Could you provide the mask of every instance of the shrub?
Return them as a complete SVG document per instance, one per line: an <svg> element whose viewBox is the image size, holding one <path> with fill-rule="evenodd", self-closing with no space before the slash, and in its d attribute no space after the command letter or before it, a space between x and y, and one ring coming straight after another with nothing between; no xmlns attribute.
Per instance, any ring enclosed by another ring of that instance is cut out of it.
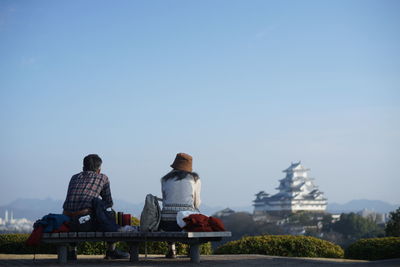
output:
<svg viewBox="0 0 400 267"><path fill-rule="evenodd" d="M133 216L131 218L131 225L134 226L139 226L140 224L140 220L137 218Z"/></svg>
<svg viewBox="0 0 400 267"><path fill-rule="evenodd" d="M395 258L400 258L400 237L386 237L382 238L375 238L361 239L350 245L346 250L346 258L356 259L371 260L375 260Z"/></svg>
<svg viewBox="0 0 400 267"><path fill-rule="evenodd" d="M312 237L302 236L276 235L264 235L260 236L255 236L245 237L239 240L229 242L223 245L216 250L215 254L259 254L294 257L315 257L338 258L342 258L344 254L343 249L337 245L327 241Z"/></svg>
<svg viewBox="0 0 400 267"><path fill-rule="evenodd" d="M31 254L35 253L48 254L56 254L57 252L56 245L52 244L42 244L32 247L24 245L30 234L0 234L0 253L11 254ZM104 254L106 247L106 242L82 242L78 244L78 254L85 255L98 255ZM147 254L166 254L168 247L167 242L147 242ZM181 243L176 243L177 253L183 255L189 254L189 246ZM201 252L203 255L212 254L211 243L206 243L201 245ZM117 247L126 251L128 251L128 245L124 242L118 242ZM145 244L141 243L139 250L140 253L145 254Z"/></svg>
<svg viewBox="0 0 400 267"><path fill-rule="evenodd" d="M38 246L32 247L24 245L26 241L30 234L0 234L0 253L13 254L30 254L37 253L56 254L56 248L54 245L46 244L42 244Z"/></svg>
<svg viewBox="0 0 400 267"><path fill-rule="evenodd" d="M385 230L386 234L386 236L389 236L400 237L400 206L396 211L390 212L389 218L389 222L388 220Z"/></svg>
<svg viewBox="0 0 400 267"><path fill-rule="evenodd" d="M341 213L340 220L332 224L332 230L337 232L343 234L346 238L356 240L362 238L372 238L382 236L384 236L384 231L383 227L378 225L370 218L365 218L358 214L352 213L345 214L347 213Z"/></svg>

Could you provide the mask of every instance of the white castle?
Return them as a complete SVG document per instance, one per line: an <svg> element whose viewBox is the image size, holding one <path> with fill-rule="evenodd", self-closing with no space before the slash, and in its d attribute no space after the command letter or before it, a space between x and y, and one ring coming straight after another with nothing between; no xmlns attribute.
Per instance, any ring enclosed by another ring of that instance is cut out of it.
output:
<svg viewBox="0 0 400 267"><path fill-rule="evenodd" d="M309 169L304 168L300 161L296 163L292 163L290 167L283 171L286 175L286 177L280 180L280 184L278 188L279 192L276 194L271 196L263 191L256 194L256 198L254 201L254 220L261 220L268 215L278 215L296 212L299 211L318 212L325 212L327 205L327 200L314 184L313 179L308 177L308 173Z"/></svg>

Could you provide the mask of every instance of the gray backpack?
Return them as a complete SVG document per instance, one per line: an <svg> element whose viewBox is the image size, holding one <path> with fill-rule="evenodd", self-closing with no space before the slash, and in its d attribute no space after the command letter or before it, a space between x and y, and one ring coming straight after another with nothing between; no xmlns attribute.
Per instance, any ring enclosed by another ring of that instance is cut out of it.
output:
<svg viewBox="0 0 400 267"><path fill-rule="evenodd" d="M140 217L140 231L145 232L151 232L158 231L159 226L161 219L161 211L160 206L158 201L163 200L151 194L147 194L145 200L145 202L143 210Z"/></svg>

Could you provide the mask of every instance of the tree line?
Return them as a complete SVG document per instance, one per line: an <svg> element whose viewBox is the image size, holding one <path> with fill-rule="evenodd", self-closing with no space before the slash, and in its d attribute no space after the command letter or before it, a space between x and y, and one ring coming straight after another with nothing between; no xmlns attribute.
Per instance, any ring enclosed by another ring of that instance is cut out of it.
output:
<svg viewBox="0 0 400 267"><path fill-rule="evenodd" d="M232 232L232 237L225 241L237 240L244 236L253 236L269 234L270 235L280 235L291 234L290 229L298 227L303 227L305 231L303 235L316 237L333 242L345 248L352 243L361 238L368 238L390 236L400 236L400 207L395 211L391 212L389 216L389 221L385 224L379 224L373 218L369 217L365 218L358 214L354 213L342 213L338 221L332 220L331 214L319 214L303 212L291 214L279 221L279 223L259 222L254 221L252 214L245 212L237 212L220 218L224 222L226 229ZM217 246L222 244L220 243L214 245Z"/></svg>

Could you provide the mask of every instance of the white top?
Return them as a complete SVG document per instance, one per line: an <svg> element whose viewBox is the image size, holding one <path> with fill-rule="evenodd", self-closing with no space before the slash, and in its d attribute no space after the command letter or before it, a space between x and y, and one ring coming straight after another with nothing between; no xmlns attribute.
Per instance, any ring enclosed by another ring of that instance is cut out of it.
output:
<svg viewBox="0 0 400 267"><path fill-rule="evenodd" d="M199 178L196 182L189 174L183 179L179 180L174 177L167 180L162 180L162 193L163 199L162 220L176 220L176 213L183 210L198 211L201 203L200 195L201 187L201 182Z"/></svg>

